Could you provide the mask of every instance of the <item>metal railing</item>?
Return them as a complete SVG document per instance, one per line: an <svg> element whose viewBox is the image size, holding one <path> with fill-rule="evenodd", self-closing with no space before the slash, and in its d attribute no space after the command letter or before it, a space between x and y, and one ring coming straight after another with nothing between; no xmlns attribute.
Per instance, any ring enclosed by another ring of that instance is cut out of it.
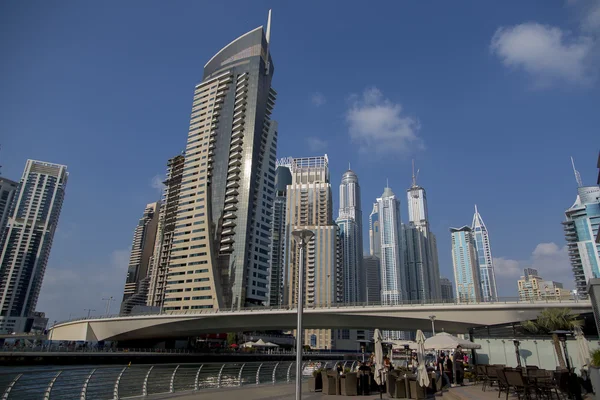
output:
<svg viewBox="0 0 600 400"><path fill-rule="evenodd" d="M332 309L380 307L417 306L478 305L503 304L568 304L579 303L588 304L590 299L583 299L576 296L572 296L568 298L555 298L554 295L540 299L530 299L524 300L518 297L500 297L495 301L491 302L477 301L459 301L455 299L423 300L406 300L397 302L393 304L381 302L328 303L318 304L306 304L304 307L305 311L313 309ZM213 310L173 310L145 313L139 313L128 315L121 315L117 314L109 315L71 318L73 319L57 322L55 325L84 320L92 320L116 318L132 318L156 315L172 315L176 316L183 315L229 314L245 312L286 311L297 310L295 305L288 306L265 306L243 307L230 310L225 309Z"/></svg>
<svg viewBox="0 0 600 400"><path fill-rule="evenodd" d="M98 400L136 398L142 398L148 395L191 392L208 389L246 386L269 385L295 382L295 362L284 361L280 362L257 362L182 364L134 365L128 366L99 366L95 368L77 368L6 373L0 373L0 390L2 400L48 400L57 399ZM315 368L331 368L339 361L313 361L303 363L303 377L307 378ZM354 361L343 361L344 367L354 368Z"/></svg>
<svg viewBox="0 0 600 400"><path fill-rule="evenodd" d="M140 354L155 354L160 355L164 354L183 355L209 355L250 357L263 356L275 356L296 355L295 349L286 350L277 348L268 350L262 350L251 352L238 351L228 348L224 348L214 351L198 349L168 349L146 348L123 348L79 346L49 345L36 345L32 346L24 345L13 345L9 346L0 346L0 352L5 353L35 352L40 353L48 352L55 353L102 353L109 354L113 353ZM354 353L358 350L320 350L318 351L303 351L304 356L326 356L338 354L342 355L348 353Z"/></svg>

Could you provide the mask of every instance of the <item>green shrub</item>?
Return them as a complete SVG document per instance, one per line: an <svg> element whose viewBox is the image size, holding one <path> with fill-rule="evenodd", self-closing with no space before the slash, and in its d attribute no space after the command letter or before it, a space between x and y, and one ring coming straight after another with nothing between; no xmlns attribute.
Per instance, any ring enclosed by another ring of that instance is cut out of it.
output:
<svg viewBox="0 0 600 400"><path fill-rule="evenodd" d="M596 367L600 367L600 349L597 349L591 352L591 365Z"/></svg>

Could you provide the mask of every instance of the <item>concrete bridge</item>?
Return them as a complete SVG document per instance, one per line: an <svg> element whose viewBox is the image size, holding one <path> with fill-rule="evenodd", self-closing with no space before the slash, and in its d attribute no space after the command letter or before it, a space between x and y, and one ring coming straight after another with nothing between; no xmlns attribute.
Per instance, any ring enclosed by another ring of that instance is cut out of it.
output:
<svg viewBox="0 0 600 400"><path fill-rule="evenodd" d="M377 328L389 330L431 330L430 316L435 315L435 331L445 331L451 333L465 333L469 328L535 319L542 310L549 308L569 308L575 313L592 312L590 301L564 301L540 301L528 302L512 301L488 303L453 304L442 303L432 304L376 305L356 305L332 307L306 308L304 312L304 329L370 329ZM277 308L261 307L236 311L200 312L183 312L82 319L58 323L50 329L48 339L55 340L85 341L116 340L165 339L195 336L206 333L257 330L290 330L295 328L297 312L295 308Z"/></svg>

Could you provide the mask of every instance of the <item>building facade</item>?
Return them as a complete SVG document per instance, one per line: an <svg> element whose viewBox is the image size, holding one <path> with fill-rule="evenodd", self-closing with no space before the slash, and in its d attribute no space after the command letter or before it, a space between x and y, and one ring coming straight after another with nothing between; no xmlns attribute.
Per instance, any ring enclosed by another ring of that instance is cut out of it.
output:
<svg viewBox="0 0 600 400"><path fill-rule="evenodd" d="M450 228L452 240L452 254L454 271L454 275L456 286L456 300L460 303L467 302L480 302L482 298L481 294L480 275L476 248L475 247L475 239L471 228L467 226L459 228Z"/></svg>
<svg viewBox="0 0 600 400"><path fill-rule="evenodd" d="M380 229L380 223L379 219L378 202L374 203L372 211L369 217L369 235L370 251L370 255L381 259L381 252Z"/></svg>
<svg viewBox="0 0 600 400"><path fill-rule="evenodd" d="M444 302L453 301L454 297L454 291L452 282L447 278L440 278L441 292L441 300Z"/></svg>
<svg viewBox="0 0 600 400"><path fill-rule="evenodd" d="M269 294L269 305L274 307L284 305L284 300L285 253L286 245L285 237L286 218L287 186L292 184L292 176L290 170L291 165L287 164L285 160L278 161L275 178L275 197L273 207L271 230L270 269L269 270L270 275Z"/></svg>
<svg viewBox="0 0 600 400"><path fill-rule="evenodd" d="M271 244L271 217L275 188L277 124L270 119L277 94L270 86L274 70L269 50L270 19L266 33L259 27L241 36L219 51L204 67L203 80L195 89L182 178L173 245L169 262L169 273L165 289L164 310L196 310L239 309L245 306L262 305L269 300L269 252Z"/></svg>
<svg viewBox="0 0 600 400"><path fill-rule="evenodd" d="M0 333L30 331L44 275L63 202L68 178L67 166L32 160L27 160L23 175L13 198L0 244Z"/></svg>
<svg viewBox="0 0 600 400"><path fill-rule="evenodd" d="M18 187L18 183L0 176L0 240L8 219L10 211L10 207Z"/></svg>
<svg viewBox="0 0 600 400"><path fill-rule="evenodd" d="M380 261L376 256L364 256L363 261L363 277L362 282L364 282L365 301L370 304L379 304L381 301L381 284Z"/></svg>
<svg viewBox="0 0 600 400"><path fill-rule="evenodd" d="M179 155L168 160L166 178L164 185L162 204L160 208L156 237L149 275L149 289L146 304L151 307L163 307L169 262L174 240L174 230L176 223L178 206L185 159L183 155Z"/></svg>
<svg viewBox="0 0 600 400"><path fill-rule="evenodd" d="M134 231L133 239L125 285L124 292L120 313L124 315L130 314L135 306L145 306L147 301L151 277L149 273L156 240L161 202L155 202L147 205Z"/></svg>
<svg viewBox="0 0 600 400"><path fill-rule="evenodd" d="M326 155L318 157L292 158L291 163L292 184L287 186L285 241L285 262L286 270L284 280L285 304L292 306L298 303L297 289L299 276L300 250L292 235L293 231L299 229L309 229L315 234L307 244L305 255L305 297L304 301L307 306L330 306L343 300L343 289L341 255L341 245L339 239L339 229L333 221L331 188L329 176L328 159ZM309 346L312 338L316 338L316 348L327 349L335 348L335 337L333 329L305 330L303 341Z"/></svg>
<svg viewBox="0 0 600 400"><path fill-rule="evenodd" d="M362 215L360 195L360 187L357 176L353 171L349 170L343 174L340 186L340 204L338 216L336 222L339 228L342 253L343 285L344 293L343 301L346 303L353 303L362 301L363 297L361 293L361 280L363 255L362 236Z"/></svg>
<svg viewBox="0 0 600 400"><path fill-rule="evenodd" d="M600 217L600 186L579 186L578 193L575 203L570 208L565 211L566 219L563 224L568 250L569 257L574 275L576 288L579 295L586 297L588 293L587 288L588 281L593 278L600 278L600 243L597 243L595 239L599 235Z"/></svg>
<svg viewBox="0 0 600 400"><path fill-rule="evenodd" d="M482 300L488 302L492 302L497 300L497 291L491 247L488 231L478 210L476 205L475 207L475 212L471 228L474 236L478 259L480 272L481 284Z"/></svg>
<svg viewBox="0 0 600 400"><path fill-rule="evenodd" d="M532 268L526 268L523 275L517 282L519 297L521 301L542 300L554 300L569 299L571 295L570 291L563 288L563 284L558 282L545 280L539 276L538 271Z"/></svg>

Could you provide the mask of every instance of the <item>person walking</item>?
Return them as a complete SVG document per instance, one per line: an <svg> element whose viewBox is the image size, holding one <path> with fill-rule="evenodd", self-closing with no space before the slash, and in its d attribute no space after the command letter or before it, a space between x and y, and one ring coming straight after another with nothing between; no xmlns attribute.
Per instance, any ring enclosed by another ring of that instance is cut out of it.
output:
<svg viewBox="0 0 600 400"><path fill-rule="evenodd" d="M450 386L451 386L450 378L449 377L445 370L446 357L444 352L442 351L436 361L437 364L436 369L436 373L438 377L441 376L442 378L442 388L446 388Z"/></svg>
<svg viewBox="0 0 600 400"><path fill-rule="evenodd" d="M454 384L454 369L453 364L450 353L449 352L445 355L444 362L444 367L448 375L450 384Z"/></svg>
<svg viewBox="0 0 600 400"><path fill-rule="evenodd" d="M454 355L454 362L456 381L456 385L464 386L464 363L465 355L462 351L462 346L458 345Z"/></svg>

